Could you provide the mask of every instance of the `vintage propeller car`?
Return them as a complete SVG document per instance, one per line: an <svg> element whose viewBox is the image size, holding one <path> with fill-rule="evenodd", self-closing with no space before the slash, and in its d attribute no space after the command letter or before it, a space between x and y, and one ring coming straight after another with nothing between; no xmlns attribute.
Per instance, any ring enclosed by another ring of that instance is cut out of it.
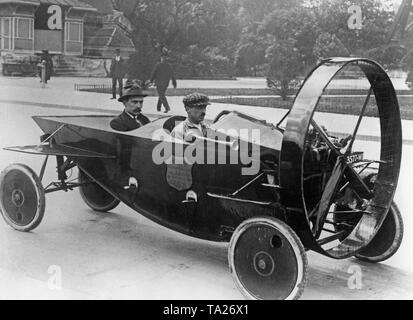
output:
<svg viewBox="0 0 413 320"><path fill-rule="evenodd" d="M288 113L281 119L272 123L235 111L224 111L211 121L207 137L197 137L194 143L178 141L170 136L171 129L185 117L149 115L151 122L131 132L117 132L108 125L112 117L104 115L80 116L34 116L34 120L44 132L40 145L4 148L8 150L45 156L45 160L39 175L24 164L12 164L2 171L0 179L0 208L4 219L14 229L27 232L38 226L45 212L45 194L78 188L85 203L94 210L105 212L114 209L121 201L135 211L164 226L190 236L217 242L229 242L228 256L231 273L243 294L250 299L295 299L300 297L306 284L308 269L306 251L311 250L335 259L354 257L365 261L378 262L387 259L398 250L403 237L403 222L399 211L393 199L397 185L401 159L402 135L399 107L393 84L381 66L370 60L358 58L332 58L322 61L305 79ZM329 85L342 70L357 70L363 74L370 88L363 103L354 107L359 116L350 116L354 123L351 132L340 132L341 120L329 121L329 132L316 118L324 115L318 108ZM376 158L366 159L363 148L369 141L360 142L360 131L364 121L376 120L379 133L373 140L378 149ZM57 158L57 181L43 185L46 162L51 155ZM189 150L208 157L206 164L198 161L191 162L182 154ZM68 180L68 170L79 168L78 180ZM243 129L258 132L259 136L241 133ZM130 186L128 182L133 176L138 184ZM154 156L163 157L165 161L155 160ZM165 155L169 146L173 153ZM253 157L254 150L258 151L258 157ZM252 159L248 164L242 157Z"/></svg>

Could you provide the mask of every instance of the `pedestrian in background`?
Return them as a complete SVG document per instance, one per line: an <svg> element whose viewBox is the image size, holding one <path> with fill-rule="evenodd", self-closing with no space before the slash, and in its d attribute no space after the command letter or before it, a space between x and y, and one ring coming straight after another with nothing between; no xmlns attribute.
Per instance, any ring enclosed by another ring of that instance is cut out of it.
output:
<svg viewBox="0 0 413 320"><path fill-rule="evenodd" d="M123 87L123 79L125 71L123 58L120 55L120 49L116 49L116 54L114 58L112 60L110 70L110 75L112 79L112 98L110 99L116 99L117 88L117 84L119 88L119 95L121 98L123 91L122 93Z"/></svg>
<svg viewBox="0 0 413 320"><path fill-rule="evenodd" d="M162 54L160 59L161 59L159 63L157 63L152 73L151 79L150 81L154 83L157 89L158 95L159 96L157 106L157 110L160 111L163 104L166 113L170 111L170 107L166 97L166 92L170 82L172 80L173 87L176 88L177 86L177 82L172 68L166 60L166 55Z"/></svg>
<svg viewBox="0 0 413 320"><path fill-rule="evenodd" d="M42 50L42 53L40 59L39 75L41 82L43 81L42 76L42 65L44 65L45 69L45 77L44 82L47 83L51 78L51 76L53 72L53 62L48 50Z"/></svg>

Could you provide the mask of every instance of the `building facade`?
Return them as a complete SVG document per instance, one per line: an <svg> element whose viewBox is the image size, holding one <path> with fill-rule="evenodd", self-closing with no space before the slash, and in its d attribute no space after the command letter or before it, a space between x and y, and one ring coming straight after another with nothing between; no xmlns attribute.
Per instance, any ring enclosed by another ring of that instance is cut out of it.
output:
<svg viewBox="0 0 413 320"><path fill-rule="evenodd" d="M90 13L85 17L84 56L91 57L109 58L113 57L114 51L119 48L122 56L127 57L135 51L133 43L126 35L123 29L124 27L128 27L128 21L124 18L122 13L116 10L113 5L113 1L109 0L81 0L97 9L97 13Z"/></svg>
<svg viewBox="0 0 413 320"><path fill-rule="evenodd" d="M82 56L84 49L84 24L85 18L88 14L97 12L97 9L90 5L77 0L0 0L0 48L1 52L20 54L32 54L47 50L52 54Z"/></svg>

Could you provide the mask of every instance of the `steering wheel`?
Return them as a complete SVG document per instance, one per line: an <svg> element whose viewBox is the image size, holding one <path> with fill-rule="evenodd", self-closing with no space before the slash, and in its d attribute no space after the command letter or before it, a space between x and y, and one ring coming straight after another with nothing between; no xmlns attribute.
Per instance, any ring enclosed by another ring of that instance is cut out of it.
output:
<svg viewBox="0 0 413 320"><path fill-rule="evenodd" d="M214 118L213 122L214 124L220 120L223 116L228 114L232 112L232 111L225 110L221 112Z"/></svg>

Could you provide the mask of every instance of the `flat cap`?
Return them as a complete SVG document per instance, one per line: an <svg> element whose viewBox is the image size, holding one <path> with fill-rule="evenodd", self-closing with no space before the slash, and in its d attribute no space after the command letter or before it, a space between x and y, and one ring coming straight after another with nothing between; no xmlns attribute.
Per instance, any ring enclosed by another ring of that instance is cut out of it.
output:
<svg viewBox="0 0 413 320"><path fill-rule="evenodd" d="M185 106L190 107L197 107L210 105L209 98L207 95L200 93L192 93L184 97L183 102Z"/></svg>

